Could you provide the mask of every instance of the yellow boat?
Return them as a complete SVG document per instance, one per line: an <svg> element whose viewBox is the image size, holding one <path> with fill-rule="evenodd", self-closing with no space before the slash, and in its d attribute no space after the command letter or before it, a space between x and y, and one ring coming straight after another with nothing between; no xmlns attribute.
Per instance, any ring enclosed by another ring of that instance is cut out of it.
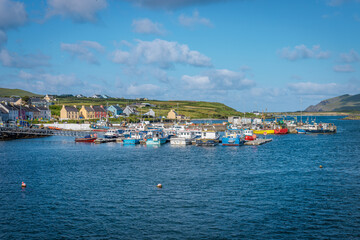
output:
<svg viewBox="0 0 360 240"><path fill-rule="evenodd" d="M253 133L256 134L264 134L266 132L268 134L274 134L274 130L272 129L268 129L270 130L253 130Z"/></svg>

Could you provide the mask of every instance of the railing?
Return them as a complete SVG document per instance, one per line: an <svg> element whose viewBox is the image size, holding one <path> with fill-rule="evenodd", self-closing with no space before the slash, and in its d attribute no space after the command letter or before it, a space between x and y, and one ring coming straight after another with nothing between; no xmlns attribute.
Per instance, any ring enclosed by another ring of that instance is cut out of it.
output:
<svg viewBox="0 0 360 240"><path fill-rule="evenodd" d="M28 128L8 127L0 127L0 135L2 134L6 134L10 135L15 134L34 135L41 136L66 136L79 137L87 135L91 132L89 131L72 131L56 130L44 129Z"/></svg>

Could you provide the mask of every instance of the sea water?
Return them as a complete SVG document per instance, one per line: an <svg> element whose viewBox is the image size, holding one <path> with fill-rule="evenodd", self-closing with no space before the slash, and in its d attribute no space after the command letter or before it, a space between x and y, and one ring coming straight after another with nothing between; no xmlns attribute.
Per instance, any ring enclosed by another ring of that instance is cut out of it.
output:
<svg viewBox="0 0 360 240"><path fill-rule="evenodd" d="M338 128L337 134L316 134L273 136L267 135L274 141L260 146L222 147L173 146L169 144L161 146L127 146L117 143L98 144L75 143L73 138L56 136L44 138L0 142L0 239L360 239L360 121L343 121L336 117L324 117L317 120L334 123ZM22 180L28 185L25 189L20 188ZM160 182L164 188L156 187Z"/></svg>

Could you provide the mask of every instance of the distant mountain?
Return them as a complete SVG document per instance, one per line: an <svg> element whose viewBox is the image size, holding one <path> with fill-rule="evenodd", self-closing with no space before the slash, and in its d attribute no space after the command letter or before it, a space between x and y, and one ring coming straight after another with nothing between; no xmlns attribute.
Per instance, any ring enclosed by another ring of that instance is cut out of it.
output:
<svg viewBox="0 0 360 240"><path fill-rule="evenodd" d="M315 105L312 105L305 109L306 112L337 112L344 111L342 112L356 111L360 111L360 94L355 95L351 95L348 94L344 95L328 99L322 101L318 104L314 106Z"/></svg>
<svg viewBox="0 0 360 240"><path fill-rule="evenodd" d="M28 96L31 97L39 97L43 95L36 94L26 91L20 89L16 89L0 88L0 97L21 96L20 97Z"/></svg>

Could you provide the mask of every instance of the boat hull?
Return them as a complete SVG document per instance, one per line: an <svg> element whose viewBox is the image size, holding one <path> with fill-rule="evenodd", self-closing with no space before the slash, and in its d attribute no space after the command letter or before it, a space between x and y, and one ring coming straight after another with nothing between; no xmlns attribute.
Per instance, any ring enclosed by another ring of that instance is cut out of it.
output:
<svg viewBox="0 0 360 240"><path fill-rule="evenodd" d="M146 141L146 145L158 145L165 144L167 139L165 138L159 138L155 140L151 138L152 139L147 139Z"/></svg>
<svg viewBox="0 0 360 240"><path fill-rule="evenodd" d="M218 140L210 139L200 139L196 140L196 146L214 146L218 145L219 141Z"/></svg>
<svg viewBox="0 0 360 240"><path fill-rule="evenodd" d="M240 146L244 145L244 143L245 141L239 138L235 138L226 137L222 138L222 145L225 146Z"/></svg>
<svg viewBox="0 0 360 240"><path fill-rule="evenodd" d="M75 138L75 142L93 142L98 138Z"/></svg>
<svg viewBox="0 0 360 240"><path fill-rule="evenodd" d="M123 142L123 144L127 144L132 145L139 144L140 143L139 139L124 139Z"/></svg>
<svg viewBox="0 0 360 240"><path fill-rule="evenodd" d="M286 128L282 128L284 129L276 129L274 130L274 134L280 135L285 134L289 133L288 132L288 129Z"/></svg>
<svg viewBox="0 0 360 240"><path fill-rule="evenodd" d="M191 139L179 138L174 138L174 137L170 139L170 144L173 145L190 145L191 143Z"/></svg>
<svg viewBox="0 0 360 240"><path fill-rule="evenodd" d="M272 129L268 129L270 130L253 130L253 133L256 134L264 134L266 131L266 134L273 134L276 132Z"/></svg>

